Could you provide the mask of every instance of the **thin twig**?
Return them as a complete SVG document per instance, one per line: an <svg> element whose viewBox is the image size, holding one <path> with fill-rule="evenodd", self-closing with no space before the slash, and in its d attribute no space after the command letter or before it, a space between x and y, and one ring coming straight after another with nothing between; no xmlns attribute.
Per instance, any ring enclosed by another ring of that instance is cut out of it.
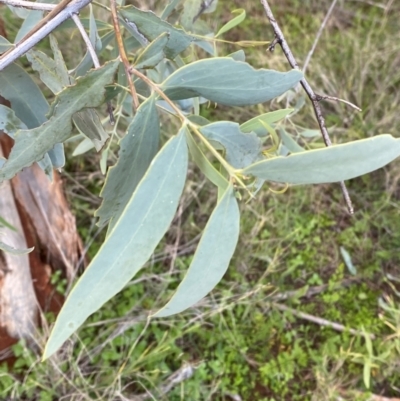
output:
<svg viewBox="0 0 400 401"><path fill-rule="evenodd" d="M341 102L361 112L362 110L361 108L350 102L336 97L325 95L316 95L318 100L330 100L334 101Z"/></svg>
<svg viewBox="0 0 400 401"><path fill-rule="evenodd" d="M100 68L100 63L97 55L88 35L87 34L84 27L79 18L78 15L74 14L71 17L78 29L86 45L87 49L90 54L95 68Z"/></svg>
<svg viewBox="0 0 400 401"><path fill-rule="evenodd" d="M338 0L334 0L331 5L319 29L311 49L307 56L307 57L304 63L303 70L304 75L305 73L309 63L314 52L318 42L324 29L329 18Z"/></svg>
<svg viewBox="0 0 400 401"><path fill-rule="evenodd" d="M131 93L134 110L137 110L139 107L139 100L132 79L130 72L130 67L128 59L125 50L122 38L118 17L117 12L117 7L116 0L111 0L111 11L113 24L116 38L120 56L122 61L124 65L125 73L127 77Z"/></svg>
<svg viewBox="0 0 400 401"><path fill-rule="evenodd" d="M288 61L292 68L300 70L300 69L291 51L277 22L274 17L267 0L260 0L263 6L266 14L270 22L275 34L275 38L269 48L273 52L275 45L279 43ZM318 98L304 77L300 82L312 103L314 110L320 129L325 145L330 147L332 144L324 120ZM340 183L342 191L349 213L353 215L354 211L351 200L344 182Z"/></svg>
<svg viewBox="0 0 400 401"><path fill-rule="evenodd" d="M10 6L28 9L34 10L47 11L51 11L58 5L54 4L40 3L36 2L21 0L0 0L0 3L2 3Z"/></svg>
<svg viewBox="0 0 400 401"><path fill-rule="evenodd" d="M68 5L43 26L21 43L16 44L14 48L0 56L0 71L5 68L27 52L64 22L71 17L71 15L79 13L79 11L91 2L91 0L75 0Z"/></svg>
<svg viewBox="0 0 400 401"><path fill-rule="evenodd" d="M329 327L337 331L344 332L348 332L354 335L360 336L364 336L366 335L370 337L371 340L376 339L376 336L374 334L361 331L349 328L346 327L338 323L334 322L318 317L305 313L289 307L285 305L277 303L270 303L271 306L279 310L292 313L295 316L300 318L317 324L321 326Z"/></svg>
<svg viewBox="0 0 400 401"><path fill-rule="evenodd" d="M100 68L101 65L95 50L91 42L89 37L86 32L84 27L79 18L78 15L74 14L71 17L76 25L87 47L88 51L90 54L95 68ZM108 103L107 101L107 110L109 114L110 123L113 125L115 124L115 120L112 107L110 100Z"/></svg>

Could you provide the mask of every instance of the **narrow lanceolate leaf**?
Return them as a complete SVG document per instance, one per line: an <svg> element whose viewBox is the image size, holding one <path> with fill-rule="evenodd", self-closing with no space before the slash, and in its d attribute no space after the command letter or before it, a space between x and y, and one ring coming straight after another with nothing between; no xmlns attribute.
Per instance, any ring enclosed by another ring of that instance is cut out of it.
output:
<svg viewBox="0 0 400 401"><path fill-rule="evenodd" d="M256 163L242 170L243 174L256 176L265 180L295 184L310 184L329 183L347 180L369 173L384 166L400 156L400 139L396 139L390 135L381 135L374 137L336 146L293 154L286 157L278 157Z"/></svg>
<svg viewBox="0 0 400 401"><path fill-rule="evenodd" d="M188 147L192 156L194 161L204 175L215 185L220 189L224 190L228 187L229 183L221 174L211 163L208 158L204 155L202 151L198 146L191 134L187 131L187 139Z"/></svg>
<svg viewBox="0 0 400 401"><path fill-rule="evenodd" d="M35 248L31 247L33 248L20 249L17 249L1 241L0 242L0 250L15 255L21 255L29 253Z"/></svg>
<svg viewBox="0 0 400 401"><path fill-rule="evenodd" d="M166 306L156 313L154 317L166 317L180 312L190 307L199 301L204 297L220 282L228 267L238 241L239 231L240 214L237 202L234 193L232 184L229 186L215 208L205 228L191 264L186 275L173 296Z"/></svg>
<svg viewBox="0 0 400 401"><path fill-rule="evenodd" d="M242 106L258 104L275 98L294 86L302 79L302 73L296 69L285 73L263 69L256 70L247 63L236 61L229 57L223 57L200 60L187 65L177 70L164 81L161 86L167 96L172 100L177 100L200 96L217 103L232 106Z"/></svg>
<svg viewBox="0 0 400 401"><path fill-rule="evenodd" d="M13 176L23 168L29 166L34 162L42 159L46 152L53 148L55 144L65 141L70 135L72 128L72 124L71 119L73 114L82 109L88 107L96 107L103 103L104 95L104 86L111 83L115 72L120 61L111 61L99 69L90 71L87 75L78 80L76 84L67 88L58 94L51 107L50 113L51 117L47 122L36 128L29 130L24 130L18 131L15 135L15 144L7 161L0 170L0 182Z"/></svg>
<svg viewBox="0 0 400 401"><path fill-rule="evenodd" d="M185 139L185 127L177 136L169 140L156 157L132 196L122 214L95 257L71 292L58 317L46 346L43 358L47 358L57 351L63 343L87 318L124 287L146 262L165 233L171 223L177 208L186 178L188 157Z"/></svg>
<svg viewBox="0 0 400 401"><path fill-rule="evenodd" d="M144 175L155 156L158 150L160 133L159 126L159 121L154 98L150 98L140 106L132 122L129 126L126 135L121 141L118 161L115 166L111 167L108 172L105 184L100 195L103 199L102 205L95 213L99 218L99 223L100 227L112 218L114 223L118 220L141 179Z"/></svg>
<svg viewBox="0 0 400 401"><path fill-rule="evenodd" d="M58 74L57 67L57 63L43 52L32 49L26 55L34 70L39 72L40 78L43 83L54 93L58 93L63 89L62 78Z"/></svg>
<svg viewBox="0 0 400 401"><path fill-rule="evenodd" d="M120 15L125 19L125 25L131 34L145 46L154 40L163 33L167 32L171 36L165 48L165 54L168 59L173 59L180 53L186 49L195 39L193 36L187 34L184 30L175 28L170 24L162 20L151 11L142 11L132 6L119 8Z"/></svg>
<svg viewBox="0 0 400 401"><path fill-rule="evenodd" d="M46 114L48 111L49 106L41 91L32 79L30 75L25 72L22 68L15 64L12 64L0 73L0 94L10 101L11 107L17 116L25 125L24 129L28 128L32 129L37 127L44 123L47 119ZM41 158L37 159L39 165L49 178L52 179L52 162L55 150L50 150L48 154L44 154ZM62 154L62 160L64 160L64 154Z"/></svg>
<svg viewBox="0 0 400 401"><path fill-rule="evenodd" d="M0 75L0 94L11 103L11 107L14 111L17 117L29 128L35 128L42 124L47 120L46 116L49 106L41 91L29 75L21 67L16 64L12 64L2 71Z"/></svg>
<svg viewBox="0 0 400 401"><path fill-rule="evenodd" d="M216 35L216 37L217 37L230 30L236 26L243 22L246 16L246 11L243 9L238 9L231 12L237 14L239 14L227 23L220 29Z"/></svg>
<svg viewBox="0 0 400 401"><path fill-rule="evenodd" d="M200 132L208 139L220 143L225 148L226 154L226 159L234 168L244 168L255 162L261 155L262 147L261 140L253 133L242 133L237 123L225 121L221 121L204 126L200 128Z"/></svg>
<svg viewBox="0 0 400 401"><path fill-rule="evenodd" d="M283 109L277 110L272 112L266 113L259 116L253 118L242 124L241 124L240 128L242 132L251 132L251 131L255 132L258 136L263 137L268 135L268 131L263 124L263 122L269 124L269 125L281 120L291 113L295 109Z"/></svg>
<svg viewBox="0 0 400 401"><path fill-rule="evenodd" d="M136 69L144 69L153 68L159 64L165 57L164 51L163 50L167 44L169 40L169 34L165 32L147 46L139 55L134 65Z"/></svg>
<svg viewBox="0 0 400 401"><path fill-rule="evenodd" d="M53 53L55 65L55 72L58 77L59 77L59 81L62 85L63 87L68 85L72 83L70 79L67 67L66 67L64 59L62 53L59 48L58 43L54 35L52 33L50 36L49 34L50 41L50 45Z"/></svg>

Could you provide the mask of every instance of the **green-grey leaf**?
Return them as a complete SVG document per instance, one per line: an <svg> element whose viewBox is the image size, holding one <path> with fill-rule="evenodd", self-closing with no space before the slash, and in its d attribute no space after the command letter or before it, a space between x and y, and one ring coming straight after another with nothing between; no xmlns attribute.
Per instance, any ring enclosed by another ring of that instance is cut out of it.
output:
<svg viewBox="0 0 400 401"><path fill-rule="evenodd" d="M169 16L175 9L181 0L170 0L170 1L164 9L161 15L161 19L164 20L166 20Z"/></svg>
<svg viewBox="0 0 400 401"><path fill-rule="evenodd" d="M26 55L34 70L39 72L40 78L43 83L54 93L58 93L63 89L62 78L58 74L58 70L56 62L45 54L43 52L32 49Z"/></svg>
<svg viewBox="0 0 400 401"><path fill-rule="evenodd" d="M298 144L293 138L293 137L286 132L283 128L279 128L278 131L281 138L282 142L291 153L305 152L305 149Z"/></svg>
<svg viewBox="0 0 400 401"><path fill-rule="evenodd" d="M185 0L183 5L184 9L181 17L180 22L184 28L188 30L192 30L194 21L194 19L200 12L202 8L203 0Z"/></svg>
<svg viewBox="0 0 400 401"><path fill-rule="evenodd" d="M29 248L25 249L21 248L22 249L17 249L9 245L4 243L5 242L0 241L0 250L15 255L23 255L31 252L34 248Z"/></svg>
<svg viewBox="0 0 400 401"><path fill-rule="evenodd" d="M11 107L19 119L23 121L28 128L35 128L42 124L47 120L46 116L49 106L41 91L29 75L21 67L16 64L11 64L0 73L0 94L5 98L10 101Z"/></svg>
<svg viewBox="0 0 400 401"><path fill-rule="evenodd" d="M239 126L237 123L222 121L201 127L200 132L208 139L219 143L226 149L226 159L234 168L245 168L260 158L262 147L261 140L253 133L242 133Z"/></svg>
<svg viewBox="0 0 400 401"><path fill-rule="evenodd" d="M169 140L157 155L129 201L120 218L111 231L95 257L71 292L58 316L45 349L43 359L50 357L63 343L86 319L112 297L120 291L142 267L150 257L159 242L173 220L186 179L188 158L184 127L178 135Z"/></svg>
<svg viewBox="0 0 400 401"><path fill-rule="evenodd" d="M0 54L5 52L12 47L13 47L13 43L12 45L7 39L0 35Z"/></svg>
<svg viewBox="0 0 400 401"><path fill-rule="evenodd" d="M385 134L370 138L330 147L293 154L286 157L278 157L256 163L242 170L243 174L249 174L266 180L294 184L314 184L338 182L354 178L381 168L392 161L400 155L400 139L396 139L390 135Z"/></svg>
<svg viewBox="0 0 400 401"><path fill-rule="evenodd" d="M139 55L134 65L136 69L144 69L153 68L157 65L164 59L165 55L163 51L168 42L169 38L169 34L165 32L148 45Z"/></svg>
<svg viewBox="0 0 400 401"><path fill-rule="evenodd" d="M167 96L172 100L177 100L200 96L217 103L233 106L241 106L258 104L275 98L297 84L302 78L302 73L296 69L285 73L264 69L256 70L246 63L236 61L229 57L222 57L200 60L187 65L177 70L164 81L161 86Z"/></svg>
<svg viewBox="0 0 400 401"><path fill-rule="evenodd" d="M19 130L27 128L25 124L16 116L13 110L5 106L0 104L0 131L2 131L9 135L12 139L14 137L15 133Z"/></svg>
<svg viewBox="0 0 400 401"><path fill-rule="evenodd" d="M59 77L59 81L63 87L70 85L72 83L61 51L60 50L55 36L53 34L49 35L50 41L50 45L54 56L55 68L55 74Z"/></svg>
<svg viewBox="0 0 400 401"><path fill-rule="evenodd" d="M349 271L352 275L356 275L357 274L357 270L352 261L351 255L349 253L343 246L340 246L340 252L344 261L345 264Z"/></svg>
<svg viewBox="0 0 400 401"><path fill-rule="evenodd" d="M217 37L228 31L236 26L242 22L243 22L246 16L246 11L243 9L238 9L231 12L234 13L239 13L239 14L223 26L218 32L215 37Z"/></svg>
<svg viewBox="0 0 400 401"><path fill-rule="evenodd" d="M154 40L163 33L168 32L170 36L170 38L165 48L165 54L168 59L173 59L180 53L186 49L195 39L193 36L187 34L184 30L175 28L170 24L162 20L151 11L142 11L132 6L119 8L120 15L125 19L125 25L131 34L136 38L141 37L145 44Z"/></svg>
<svg viewBox="0 0 400 401"><path fill-rule="evenodd" d="M246 59L245 52L241 49L237 51L228 55L228 57L230 57L237 61L245 62Z"/></svg>
<svg viewBox="0 0 400 401"><path fill-rule="evenodd" d="M99 36L96 21L94 17L92 7L90 3L89 30L89 38L92 45L97 54L102 48L102 42ZM85 55L79 64L75 69L75 77L79 77L85 75L89 69L93 66L93 60L91 55L89 51L87 50Z"/></svg>
<svg viewBox="0 0 400 401"><path fill-rule="evenodd" d="M33 10L31 10L26 17L19 30L15 38L15 43L18 43L43 17L43 11ZM45 3L49 3L51 1L44 0L43 2Z"/></svg>
<svg viewBox="0 0 400 401"><path fill-rule="evenodd" d="M283 109L269 112L253 118L242 124L241 124L240 128L242 132L251 132L251 131L255 132L258 136L263 137L268 135L268 131L262 123L263 122L268 124L272 124L284 118L291 113L294 109Z"/></svg>
<svg viewBox="0 0 400 401"><path fill-rule="evenodd" d="M89 139L85 137L78 145L75 149L72 154L73 157L83 154L94 148L94 146L93 142Z"/></svg>
<svg viewBox="0 0 400 401"><path fill-rule="evenodd" d="M111 83L120 61L116 60L107 63L102 67L98 69L90 71L87 75L77 80L76 84L67 88L58 94L51 107L50 113L51 117L48 121L39 127L29 130L21 130L15 134L15 143L10 154L9 158L0 171L0 182L13 176L22 169L43 158L46 152L53 148L56 143L62 142L69 137L72 129L72 125L71 118L74 113L88 107L97 107L104 101L104 86Z"/></svg>
<svg viewBox="0 0 400 401"><path fill-rule="evenodd" d="M107 175L106 181L100 195L103 199L102 205L95 213L99 218L99 223L100 227L113 217L112 225L114 224L122 213L138 184L146 172L158 150L160 132L158 115L154 98L150 98L140 106L133 120L129 126L126 135L121 141L118 161L115 166L110 168Z"/></svg>
<svg viewBox="0 0 400 401"><path fill-rule="evenodd" d="M230 184L211 215L209 220L205 228L191 264L186 275L173 296L166 306L153 315L155 317L166 317L181 312L195 304L208 294L220 281L226 272L238 241L240 221L240 213L233 189L232 183Z"/></svg>
<svg viewBox="0 0 400 401"><path fill-rule="evenodd" d="M92 141L95 147L96 151L100 151L109 137L109 135L104 129L99 116L95 109L89 108L91 109L85 109L74 114L73 116L73 120L79 131Z"/></svg>
<svg viewBox="0 0 400 401"><path fill-rule="evenodd" d="M50 158L53 167L58 169L64 166L65 164L65 156L64 147L63 143L56 143L52 149L48 151L48 155Z"/></svg>
<svg viewBox="0 0 400 401"><path fill-rule="evenodd" d="M194 161L199 168L206 177L215 185L220 189L225 190L229 183L218 171L211 163L198 146L189 132L187 132L187 142L189 149Z"/></svg>

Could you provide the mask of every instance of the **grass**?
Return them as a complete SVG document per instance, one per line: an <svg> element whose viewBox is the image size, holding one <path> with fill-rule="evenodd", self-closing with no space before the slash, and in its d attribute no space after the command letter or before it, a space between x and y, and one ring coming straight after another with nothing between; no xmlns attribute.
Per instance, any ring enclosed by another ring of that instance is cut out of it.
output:
<svg viewBox="0 0 400 401"><path fill-rule="evenodd" d="M373 400L376 395L400 398L399 356L400 350L399 261L400 234L399 205L399 162L395 161L389 167L348 183L356 209L354 218L348 217L338 186L291 187L283 194L276 194L265 188L258 195L256 201L242 205L242 231L239 245L228 273L215 290L195 307L177 316L147 322L144 316L148 310L162 305L183 277L194 250L194 239L198 236L216 199L216 193L195 168L191 170L179 212L172 228L146 268L132 283L92 317L57 357L40 364L37 353L18 343L14 350L18 358L14 370L10 373L3 367L0 373L0 394L11 399L41 400L90 400L134 399L140 393L143 399L174 400ZM363 108L360 114L340 103L324 102L323 107L334 143L386 133L395 135L399 123L399 51L396 4L390 13L364 2L339 4L322 36L308 69L307 77L316 91L349 100ZM95 232L92 215L99 203L87 191L97 195L104 179L98 171L99 155L91 154L71 160L68 167L67 190L77 216L79 229L86 242L92 241ZM300 64L305 58L330 2L320 1L272 2L273 9ZM232 40L271 40L271 32L257 2L235 2L248 11L248 18L225 38ZM255 66L286 70L288 64L278 49L272 54L258 48L245 49L248 60ZM220 107L202 110L207 118L243 122L262 111L260 107L235 110ZM298 317L298 311L374 335L376 339L369 342L367 335L356 336L328 328ZM302 128L317 128L308 101L293 120L296 126L290 128L293 135ZM232 16L221 1L217 13L209 16L211 23L220 26ZM340 253L341 246L347 250L356 269L352 274ZM95 255L103 232L95 239L90 252ZM45 329L38 336L38 348L42 347L47 333ZM178 378L176 387L167 388L174 371ZM219 50L221 55L238 49L231 45ZM272 108L287 107L284 101L272 103ZM315 139L301 142L306 146L313 146ZM301 92L295 95L292 105L302 96Z"/></svg>

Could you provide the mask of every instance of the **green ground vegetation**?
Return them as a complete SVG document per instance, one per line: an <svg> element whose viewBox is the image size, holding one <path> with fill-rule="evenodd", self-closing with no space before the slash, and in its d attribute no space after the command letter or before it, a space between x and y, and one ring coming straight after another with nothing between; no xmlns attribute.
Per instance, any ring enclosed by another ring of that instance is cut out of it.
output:
<svg viewBox="0 0 400 401"><path fill-rule="evenodd" d="M216 289L196 307L171 318L145 321L146 312L163 304L184 275L200 233L216 200L216 193L194 168L173 226L147 267L117 296L92 317L59 355L42 364L38 354L21 344L14 347L18 359L12 372L0 370L0 393L11 399L48 400L225 400L377 400L378 395L400 398L400 213L400 162L396 161L386 168L347 183L357 211L353 217L348 216L338 185L292 187L281 193L282 187L264 187L253 202L242 202L243 215L240 242L229 271ZM390 11L386 12L382 1L339 2L323 33L307 70L307 78L318 93L332 95L355 103L363 109L361 113L340 103L325 101L322 105L333 142L338 143L385 133L396 136L400 122L399 103L400 67L398 25L399 4L389 1ZM104 233L98 232L92 216L99 203L98 194L104 179L99 170L100 155L89 153L70 160L65 175L67 193L77 217L79 231L87 244L91 244L89 255L95 254ZM291 1L271 2L276 16L300 64L304 61L331 1ZM247 9L247 19L224 38L233 42L240 40L271 40L272 33L258 1L237 2L227 4L220 0L217 12L208 16L210 23L219 26L230 18L235 6ZM321 146L316 123L310 106L300 90L289 104L287 98L262 107L274 109L305 103L287 130L300 145L309 148ZM264 47L249 47L244 49L249 62L258 67L288 70L286 61L279 49L270 54ZM243 122L260 112L261 108L228 110L223 107L211 108L204 106L202 114L212 120L213 116ZM219 46L220 56L241 48L233 43ZM346 329L341 331L325 325L326 320Z"/></svg>

